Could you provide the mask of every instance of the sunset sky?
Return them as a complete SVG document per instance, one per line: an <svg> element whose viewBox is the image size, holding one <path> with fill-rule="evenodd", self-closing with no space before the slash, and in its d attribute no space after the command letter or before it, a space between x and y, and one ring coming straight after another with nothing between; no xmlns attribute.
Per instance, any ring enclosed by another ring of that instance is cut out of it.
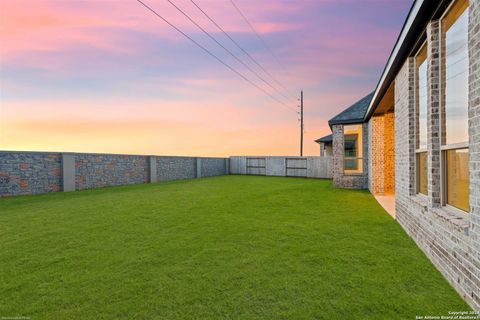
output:
<svg viewBox="0 0 480 320"><path fill-rule="evenodd" d="M1 0L0 8L0 150L66 151L171 155L225 156L232 155L298 155L299 141L297 113L278 103L233 73L134 0ZM374 89L412 2L408 0L308 0L293 1L233 0L250 21L281 63L276 61L228 0L194 0L197 4L221 26L290 92L280 87L238 49L188 0L170 0L180 7L229 49L287 96L298 96L303 88L305 99L305 155L319 155L319 147L313 140L330 133L327 120ZM293 109L299 104L294 97L285 99L266 85L200 31L165 0L142 0L233 67Z"/></svg>

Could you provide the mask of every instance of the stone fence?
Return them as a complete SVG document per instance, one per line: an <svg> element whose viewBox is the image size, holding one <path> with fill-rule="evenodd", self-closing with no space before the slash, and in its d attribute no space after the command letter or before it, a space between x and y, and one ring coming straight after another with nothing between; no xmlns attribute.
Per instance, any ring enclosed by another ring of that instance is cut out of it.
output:
<svg viewBox="0 0 480 320"><path fill-rule="evenodd" d="M270 156L217 158L210 157L153 156L131 155L80 153L31 152L15 151L0 151L0 197L21 195L40 194L52 192L71 191L103 187L150 183L173 180L186 179L233 174L240 174L318 178L332 178L332 157L274 157Z"/></svg>
<svg viewBox="0 0 480 320"><path fill-rule="evenodd" d="M190 157L168 156L151 156L104 154L70 153L30 152L0 151L0 197L9 196L35 194L64 191L70 191L103 187L136 184L224 175L228 174L229 169L228 158Z"/></svg>
<svg viewBox="0 0 480 320"><path fill-rule="evenodd" d="M230 159L230 174L256 175L277 176L304 177L309 178L332 178L333 160L331 156L323 157L295 157L273 156L232 156Z"/></svg>

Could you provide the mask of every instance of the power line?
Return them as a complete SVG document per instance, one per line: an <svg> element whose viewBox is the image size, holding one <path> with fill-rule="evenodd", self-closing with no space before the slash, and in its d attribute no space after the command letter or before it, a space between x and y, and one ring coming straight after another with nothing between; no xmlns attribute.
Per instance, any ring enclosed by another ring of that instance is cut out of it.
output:
<svg viewBox="0 0 480 320"><path fill-rule="evenodd" d="M235 44L237 48L241 50L243 53L247 55L249 59L265 72L268 76L278 83L274 77L254 58L235 41L218 23L214 21L214 19L209 16L194 0L189 0L215 25L226 37L227 37ZM285 98L287 99L291 99L292 98L285 95L280 91L271 85L270 84L268 85L274 89L274 90ZM261 80L265 82L265 80L261 79ZM257 75L259 78L258 74Z"/></svg>
<svg viewBox="0 0 480 320"><path fill-rule="evenodd" d="M226 67L246 81L259 90L265 93L271 98L282 105L290 110L294 110L289 107L284 103L273 96L268 92L254 83L228 64L222 60L199 43L185 33L170 22L141 0L136 0L159 18L169 25L204 51Z"/></svg>
<svg viewBox="0 0 480 320"><path fill-rule="evenodd" d="M221 47L235 59L251 72L256 75L259 79L276 91L278 92L278 90L268 82L261 77L256 71L252 69L227 48L214 37L207 31L195 21L186 13L176 5L171 0L167 0L175 9L181 13L191 22L205 34L217 44Z"/></svg>
<svg viewBox="0 0 480 320"><path fill-rule="evenodd" d="M232 5L236 10L242 17L258 38L269 52L274 58L279 66L283 69L284 73L286 73L285 69L283 67L278 58L275 54L270 48L266 42L260 35L253 26L247 18L237 6L234 2L233 0L229 0ZM279 82L274 78L272 77L277 83L279 85L291 95L293 96L292 93Z"/></svg>

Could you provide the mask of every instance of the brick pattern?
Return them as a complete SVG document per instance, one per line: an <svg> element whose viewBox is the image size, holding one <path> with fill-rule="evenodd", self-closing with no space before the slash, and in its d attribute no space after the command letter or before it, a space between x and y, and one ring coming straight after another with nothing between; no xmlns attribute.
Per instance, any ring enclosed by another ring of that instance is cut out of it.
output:
<svg viewBox="0 0 480 320"><path fill-rule="evenodd" d="M144 156L99 154L75 154L75 172L76 190L104 187L146 183L149 182L149 166L148 157Z"/></svg>
<svg viewBox="0 0 480 320"><path fill-rule="evenodd" d="M427 93L429 97L427 114L428 128L428 156L429 192L426 198L415 195L415 157L414 95L413 60L408 59L395 79L395 135L396 157L396 216L397 220L450 283L473 308L480 311L480 248L479 235L480 207L480 177L479 173L480 165L480 82L478 78L480 55L479 27L480 17L479 1L470 1L469 49L470 53L469 116L470 148L470 194L471 214L458 214L441 206L440 197L441 184L440 157L440 100L438 87L440 74L438 56L438 21L433 21L427 26L428 56L428 86Z"/></svg>
<svg viewBox="0 0 480 320"><path fill-rule="evenodd" d="M395 139L394 112L389 112L384 115L384 194L391 194L395 193Z"/></svg>
<svg viewBox="0 0 480 320"><path fill-rule="evenodd" d="M469 17L469 87L469 149L470 161L469 165L470 171L470 205L471 209L470 220L471 224L470 233L472 239L480 249L480 73L480 0L470 0ZM477 252L477 255L480 261L480 253Z"/></svg>
<svg viewBox="0 0 480 320"><path fill-rule="evenodd" d="M393 194L395 191L395 161L394 116L394 112L388 112L384 114L373 116L369 122L369 130L370 134L369 147L369 188L372 193L378 195Z"/></svg>
<svg viewBox="0 0 480 320"><path fill-rule="evenodd" d="M430 207L441 207L441 187L439 182L441 178L440 173L441 173L440 158L441 160L440 121L440 59L439 55L440 51L440 29L439 31L440 22L438 20L430 22L427 26L427 104L427 146L428 156L427 160L428 182L428 199Z"/></svg>
<svg viewBox="0 0 480 320"><path fill-rule="evenodd" d="M385 172L384 168L385 164L385 160L384 156L385 152L385 118L383 115L371 117L370 123L371 132L370 143L370 159L369 163L371 168L369 177L370 183L370 191L374 194L379 195L383 195L385 192L384 184L385 178Z"/></svg>
<svg viewBox="0 0 480 320"><path fill-rule="evenodd" d="M368 123L362 123L363 130L362 144L363 150L363 174L344 174L344 144L343 125L333 125L332 129L333 135L333 183L334 187L343 188L364 189L368 189L368 157L369 153L368 149L369 136L368 131L369 133Z"/></svg>
<svg viewBox="0 0 480 320"><path fill-rule="evenodd" d="M0 196L10 196L19 195L38 194L61 191L62 187L62 174L61 153L36 153L14 152L0 152Z"/></svg>

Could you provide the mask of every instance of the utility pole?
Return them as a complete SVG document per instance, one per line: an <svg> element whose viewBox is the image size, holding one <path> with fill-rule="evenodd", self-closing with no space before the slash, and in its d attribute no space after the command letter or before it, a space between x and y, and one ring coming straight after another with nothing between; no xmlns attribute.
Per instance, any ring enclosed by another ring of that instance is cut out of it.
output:
<svg viewBox="0 0 480 320"><path fill-rule="evenodd" d="M301 102L300 107L300 155L302 158L303 154L303 139L304 129L303 110L303 90L301 90L301 94L300 101Z"/></svg>

